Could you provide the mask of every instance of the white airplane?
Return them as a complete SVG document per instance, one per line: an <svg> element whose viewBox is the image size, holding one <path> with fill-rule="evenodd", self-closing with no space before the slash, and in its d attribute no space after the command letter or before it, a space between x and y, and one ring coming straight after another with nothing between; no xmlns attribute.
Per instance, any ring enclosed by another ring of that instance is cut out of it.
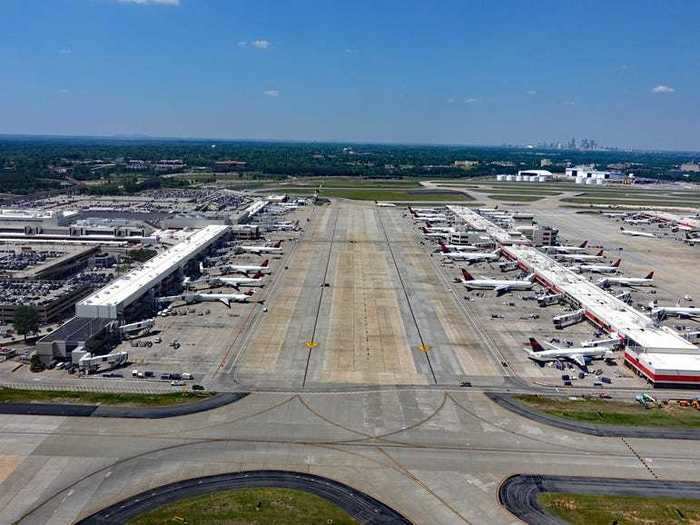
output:
<svg viewBox="0 0 700 525"><path fill-rule="evenodd" d="M219 285L232 286L236 288L242 286L247 287L264 286L263 273L259 272L253 276L255 277L234 277L212 276L204 277L193 282L193 284L204 283L212 285Z"/></svg>
<svg viewBox="0 0 700 525"><path fill-rule="evenodd" d="M588 242L587 240L576 246L571 245L569 246L543 246L541 249L547 253L579 253L584 252L587 246Z"/></svg>
<svg viewBox="0 0 700 525"><path fill-rule="evenodd" d="M245 274L256 273L261 273L269 270L269 260L266 259L262 264L258 265L228 265L224 267L228 272L235 273Z"/></svg>
<svg viewBox="0 0 700 525"><path fill-rule="evenodd" d="M423 227L421 228L423 233L426 238L438 239L442 239L447 238L449 234L445 232L435 231L429 231L427 228Z"/></svg>
<svg viewBox="0 0 700 525"><path fill-rule="evenodd" d="M524 280L510 280L488 279L481 278L479 279L474 278L467 270L462 269L463 278L456 278L456 282L464 284L468 290L477 289L495 290L498 296L505 294L514 290L528 290L532 289L534 282L534 274L530 274Z"/></svg>
<svg viewBox="0 0 700 525"><path fill-rule="evenodd" d="M612 218L617 218L627 216L627 213L621 212L610 212L606 213L603 213L604 216Z"/></svg>
<svg viewBox="0 0 700 525"><path fill-rule="evenodd" d="M430 222L426 222L426 224L425 229L429 231L430 232L439 232L452 233L454 230L454 228L450 226L433 226Z"/></svg>
<svg viewBox="0 0 700 525"><path fill-rule="evenodd" d="M682 319L687 319L700 320L700 307L683 307L679 306L671 307L659 307L654 305L652 306L651 315L659 320L668 317L678 317Z"/></svg>
<svg viewBox="0 0 700 525"><path fill-rule="evenodd" d="M396 204L387 202L383 202L375 201L376 206L381 207L396 207Z"/></svg>
<svg viewBox="0 0 700 525"><path fill-rule="evenodd" d="M611 285L616 284L624 286L652 286L654 283L654 273L652 270L646 277L642 278L616 277L606 277L598 281L598 285L604 288L608 287Z"/></svg>
<svg viewBox="0 0 700 525"><path fill-rule="evenodd" d="M440 248L444 256L454 261L465 262L470 263L492 261L497 261L500 257L500 250L496 250L492 252L458 252L450 251L445 248Z"/></svg>
<svg viewBox="0 0 700 525"><path fill-rule="evenodd" d="M440 249L441 251L454 252L472 252L478 250L477 246L469 245L462 245L446 244L439 240Z"/></svg>
<svg viewBox="0 0 700 525"><path fill-rule="evenodd" d="M544 343L551 349L545 349L536 339L531 337L529 340L531 350L526 349L529 358L542 364L549 361L564 360L572 361L582 368L587 367L587 361L594 359L614 359L614 353L608 345L565 348L558 347L549 343Z"/></svg>
<svg viewBox="0 0 700 525"><path fill-rule="evenodd" d="M247 302L255 292L252 290L241 294L215 294L193 293L188 293L179 295L162 297L158 299L158 302L163 303L168 303L181 300L189 304L201 302L221 302L230 308L231 302Z"/></svg>
<svg viewBox="0 0 700 525"><path fill-rule="evenodd" d="M598 253L594 255L588 254L558 254L554 255L555 258L561 260L578 262L591 261L599 261L604 258L603 254L604 250L601 249Z"/></svg>
<svg viewBox="0 0 700 525"><path fill-rule="evenodd" d="M620 233L624 235L640 237L655 238L655 235L651 233L644 232L626 229L622 227L621 226Z"/></svg>
<svg viewBox="0 0 700 525"><path fill-rule="evenodd" d="M624 218L623 221L630 224L638 224L636 225L643 224L650 224L652 220L648 219L628 218Z"/></svg>
<svg viewBox="0 0 700 525"><path fill-rule="evenodd" d="M260 255L265 254L282 254L281 243L283 241L277 241L274 245L270 246L242 246L238 247L243 251Z"/></svg>
<svg viewBox="0 0 700 525"><path fill-rule="evenodd" d="M571 270L580 273L584 272L601 273L616 273L619 268L622 260L618 258L612 265L581 264L570 267Z"/></svg>

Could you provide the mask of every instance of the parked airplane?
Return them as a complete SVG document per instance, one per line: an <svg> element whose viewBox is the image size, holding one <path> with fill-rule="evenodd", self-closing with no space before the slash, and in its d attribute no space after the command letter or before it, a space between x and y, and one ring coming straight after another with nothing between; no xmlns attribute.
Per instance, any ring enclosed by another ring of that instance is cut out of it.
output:
<svg viewBox="0 0 700 525"><path fill-rule="evenodd" d="M601 249L598 253L594 255L588 254L558 254L554 255L555 258L561 260L578 262L591 261L598 261L604 258L603 254L604 250Z"/></svg>
<svg viewBox="0 0 700 525"><path fill-rule="evenodd" d="M243 251L260 255L265 254L282 254L281 243L283 241L277 241L274 245L270 246L242 246L238 247Z"/></svg>
<svg viewBox="0 0 700 525"><path fill-rule="evenodd" d="M263 286L264 284L263 276L262 272L258 272L254 277L234 277L212 276L204 277L194 282L195 284L200 283L204 283L216 286L217 285L232 286L236 288L242 286L246 287Z"/></svg>
<svg viewBox="0 0 700 525"><path fill-rule="evenodd" d="M606 277L598 281L598 285L605 288L606 287L616 284L624 286L652 286L654 283L654 273L652 270L646 277L642 278L618 277Z"/></svg>
<svg viewBox="0 0 700 525"><path fill-rule="evenodd" d="M528 290L532 289L534 282L534 274L528 275L524 280L510 280L488 279L483 278L475 279L467 270L462 269L463 278L457 278L456 281L465 285L468 290L479 289L495 290L498 296L505 294L514 290Z"/></svg>
<svg viewBox="0 0 700 525"><path fill-rule="evenodd" d="M550 343L544 343L551 349L545 349L536 339L532 337L528 339L532 350L526 350L528 354L529 358L542 364L549 361L566 360L572 361L582 368L587 367L587 362L593 359L612 359L615 357L613 352L609 346L593 346L564 348L558 347Z"/></svg>
<svg viewBox="0 0 700 525"><path fill-rule="evenodd" d="M446 244L439 240L440 249L441 251L454 252L472 252L478 250L478 247L471 245L462 245Z"/></svg>
<svg viewBox="0 0 700 525"><path fill-rule="evenodd" d="M496 250L492 252L454 252L441 247L441 250L444 256L454 261L465 262L470 263L492 261L497 261L500 257L500 250Z"/></svg>
<svg viewBox="0 0 700 525"><path fill-rule="evenodd" d="M621 263L621 259L617 259L612 265L581 264L570 267L570 269L579 273L585 272L600 273L616 273L619 269Z"/></svg>
<svg viewBox="0 0 700 525"><path fill-rule="evenodd" d="M439 232L452 233L455 229L451 226L434 226L428 221L426 221L426 224L425 229L426 229L431 232Z"/></svg>
<svg viewBox="0 0 700 525"><path fill-rule="evenodd" d="M700 308L692 306L682 307L677 305L673 307L663 307L653 306L651 312L651 316L660 320L667 317L678 317L684 319L700 320Z"/></svg>
<svg viewBox="0 0 700 525"><path fill-rule="evenodd" d="M230 304L233 302L247 302L255 292L251 290L241 294L217 294L195 293L188 293L179 295L160 297L157 302L166 303L182 300L189 304L201 302L221 302L230 308Z"/></svg>
<svg viewBox="0 0 700 525"><path fill-rule="evenodd" d="M423 227L421 228L426 238L438 239L442 239L447 238L449 234L444 232L436 231L429 231L427 228Z"/></svg>
<svg viewBox="0 0 700 525"><path fill-rule="evenodd" d="M543 246L542 249L545 253L579 253L584 252L587 246L588 242L587 240L576 246L571 245L549 246Z"/></svg>
<svg viewBox="0 0 700 525"><path fill-rule="evenodd" d="M256 273L261 273L269 270L269 260L267 259L259 265L228 265L224 267L227 272L245 274Z"/></svg>
<svg viewBox="0 0 700 525"><path fill-rule="evenodd" d="M648 219L628 218L624 218L623 221L630 224L650 224L652 220Z"/></svg>
<svg viewBox="0 0 700 525"><path fill-rule="evenodd" d="M388 202L385 202L375 201L376 206L381 207L396 207L396 204Z"/></svg>
<svg viewBox="0 0 700 525"><path fill-rule="evenodd" d="M621 234L631 236L654 238L656 236L652 233L638 231L625 229L626 228L622 227L620 229Z"/></svg>

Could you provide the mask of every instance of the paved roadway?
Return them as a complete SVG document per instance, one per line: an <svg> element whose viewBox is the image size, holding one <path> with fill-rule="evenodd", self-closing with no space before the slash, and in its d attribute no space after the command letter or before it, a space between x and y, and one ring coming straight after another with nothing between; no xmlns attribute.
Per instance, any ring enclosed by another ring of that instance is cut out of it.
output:
<svg viewBox="0 0 700 525"><path fill-rule="evenodd" d="M195 477L248 470L289 470L324 476L346 484L383 502L415 523L447 524L466 523L510 524L518 521L498 503L498 487L505 478L518 473L561 475L617 476L621 478L699 480L700 442L587 437L524 419L501 408L478 392L446 392L408 388L367 393L253 394L234 404L203 413L137 424L121 419L0 415L0 523L68 524L133 495L165 484Z"/></svg>

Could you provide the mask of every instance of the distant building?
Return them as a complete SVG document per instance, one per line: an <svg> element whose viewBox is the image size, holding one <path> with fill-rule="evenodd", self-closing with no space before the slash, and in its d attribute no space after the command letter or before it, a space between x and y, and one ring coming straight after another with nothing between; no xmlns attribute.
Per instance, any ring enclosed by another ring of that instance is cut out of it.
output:
<svg viewBox="0 0 700 525"><path fill-rule="evenodd" d="M552 165L552 161L549 159L545 158L540 160L540 167L544 168Z"/></svg>
<svg viewBox="0 0 700 525"><path fill-rule="evenodd" d="M610 180L623 181L625 177L622 172L597 170L592 166L576 166L574 167L566 168L565 172L565 176L570 179L579 180L591 179L596 180Z"/></svg>
<svg viewBox="0 0 700 525"><path fill-rule="evenodd" d="M227 160L223 161L219 161L215 162L213 169L216 172L232 172L241 171L247 169L247 162L234 160Z"/></svg>
<svg viewBox="0 0 700 525"><path fill-rule="evenodd" d="M688 162L690 163L685 163L681 164L680 169L683 172L693 173L697 173L700 172L700 164L695 162Z"/></svg>
<svg viewBox="0 0 700 525"><path fill-rule="evenodd" d="M455 168L459 168L465 170L469 170L473 168L479 164L479 161L463 160L459 161L454 161L453 165Z"/></svg>

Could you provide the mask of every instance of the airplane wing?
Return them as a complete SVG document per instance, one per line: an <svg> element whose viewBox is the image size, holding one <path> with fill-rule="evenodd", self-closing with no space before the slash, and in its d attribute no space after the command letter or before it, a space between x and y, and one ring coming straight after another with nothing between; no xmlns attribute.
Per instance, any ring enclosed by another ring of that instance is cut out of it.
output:
<svg viewBox="0 0 700 525"><path fill-rule="evenodd" d="M494 288L498 297L499 297L511 291L511 286L507 285L502 285L504 286L498 286Z"/></svg>
<svg viewBox="0 0 700 525"><path fill-rule="evenodd" d="M584 369L586 366L586 362L584 357L580 354L573 354L568 356L568 358Z"/></svg>

